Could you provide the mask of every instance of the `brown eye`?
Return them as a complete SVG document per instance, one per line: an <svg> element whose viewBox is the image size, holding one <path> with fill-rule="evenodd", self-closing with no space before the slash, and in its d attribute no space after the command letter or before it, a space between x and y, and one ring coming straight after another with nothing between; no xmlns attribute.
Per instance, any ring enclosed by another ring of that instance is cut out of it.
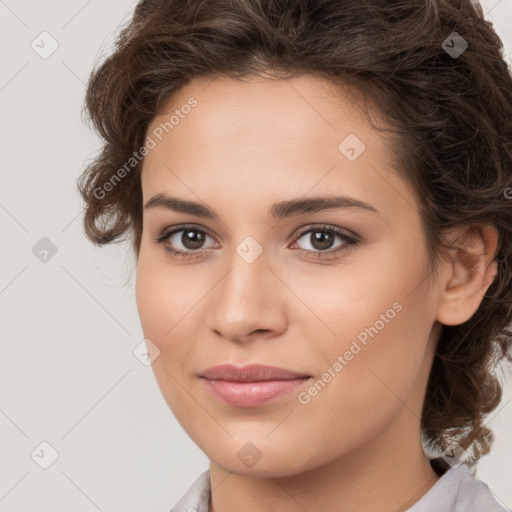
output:
<svg viewBox="0 0 512 512"><path fill-rule="evenodd" d="M182 234L180 240L184 247L191 250L195 250L200 249L204 242L206 234L197 230L191 229L182 230Z"/></svg>
<svg viewBox="0 0 512 512"><path fill-rule="evenodd" d="M330 254L344 249L348 246L353 245L358 241L354 238L335 228L325 227L321 226L310 228L300 233L297 241L303 239L309 243L310 247L298 247L309 252L317 252ZM337 238L342 242L335 246L335 250L331 250ZM296 241L295 245L299 245Z"/></svg>
<svg viewBox="0 0 512 512"><path fill-rule="evenodd" d="M207 251L204 246L207 238L213 238L203 230L190 226L181 226L171 231L165 231L154 241L163 245L164 249L171 254L185 258L200 256Z"/></svg>
<svg viewBox="0 0 512 512"><path fill-rule="evenodd" d="M206 239L210 236L203 231L196 228L181 228L173 231L164 236L163 239L168 241L170 245L178 251L192 251L202 249Z"/></svg>
<svg viewBox="0 0 512 512"><path fill-rule="evenodd" d="M309 233L309 240L311 244L315 249L322 250L327 250L331 248L335 240L335 235L326 231L314 231Z"/></svg>
<svg viewBox="0 0 512 512"><path fill-rule="evenodd" d="M358 239L337 228L326 226L317 226L303 230L296 238L292 246L298 246L310 258L328 258L359 244ZM214 238L205 231L193 226L179 226L172 230L165 231L154 241L164 246L164 250L173 256L184 259L203 258L210 252L205 244L207 238ZM297 242L303 238L308 242L311 248L301 247ZM218 243L214 242L210 248L219 247ZM336 245L336 239L341 242Z"/></svg>

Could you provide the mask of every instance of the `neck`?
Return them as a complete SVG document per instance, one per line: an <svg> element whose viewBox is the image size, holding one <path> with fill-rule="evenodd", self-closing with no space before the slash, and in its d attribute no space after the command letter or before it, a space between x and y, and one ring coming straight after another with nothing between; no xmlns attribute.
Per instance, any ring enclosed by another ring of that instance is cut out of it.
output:
<svg viewBox="0 0 512 512"><path fill-rule="evenodd" d="M441 478L433 469L422 447L419 429L397 429L390 426L379 438L345 455L319 467L294 475L274 477L267 470L261 475L243 475L231 473L212 462L210 466L212 497L210 512L236 512L242 509L247 512L279 511L288 512L303 510L310 512L322 511L365 512L376 510L383 512L405 511L420 499ZM404 407L400 419L411 421L411 411ZM415 433L407 437L396 437L396 431Z"/></svg>

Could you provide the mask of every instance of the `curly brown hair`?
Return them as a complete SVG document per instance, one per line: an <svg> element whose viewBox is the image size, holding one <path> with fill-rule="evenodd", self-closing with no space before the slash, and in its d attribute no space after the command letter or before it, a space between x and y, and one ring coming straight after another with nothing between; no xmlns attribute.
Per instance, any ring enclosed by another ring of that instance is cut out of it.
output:
<svg viewBox="0 0 512 512"><path fill-rule="evenodd" d="M489 452L494 436L483 420L501 402L502 388L494 369L503 358L511 362L512 321L512 77L503 57L503 44L477 2L466 0L211 0L145 0L138 3L133 16L118 32L113 52L91 72L86 94L85 111L104 141L101 153L85 168L77 183L85 207L84 226L87 237L95 244L105 244L132 236L132 247L138 257L142 228L142 195L140 175L149 124L172 95L196 77L226 75L238 79L271 71L284 78L311 72L359 92L365 104L377 109L386 123L389 138L395 168L417 193L429 255L434 269L445 248L442 231L457 224L490 223L500 232L496 257L498 272L475 314L463 325L442 326L422 411L422 435L426 451L442 452L454 441L472 452L468 465Z"/></svg>

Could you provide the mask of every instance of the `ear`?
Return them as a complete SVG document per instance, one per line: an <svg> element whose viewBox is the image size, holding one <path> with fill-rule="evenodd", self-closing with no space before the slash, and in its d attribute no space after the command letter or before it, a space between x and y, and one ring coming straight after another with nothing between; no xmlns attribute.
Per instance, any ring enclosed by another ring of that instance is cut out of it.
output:
<svg viewBox="0 0 512 512"><path fill-rule="evenodd" d="M470 319L478 308L488 288L495 278L497 271L497 262L493 261L497 249L499 234L495 227L489 224L475 224L455 227L449 231L448 244L449 261L443 263L440 296L436 320L445 325L459 325Z"/></svg>

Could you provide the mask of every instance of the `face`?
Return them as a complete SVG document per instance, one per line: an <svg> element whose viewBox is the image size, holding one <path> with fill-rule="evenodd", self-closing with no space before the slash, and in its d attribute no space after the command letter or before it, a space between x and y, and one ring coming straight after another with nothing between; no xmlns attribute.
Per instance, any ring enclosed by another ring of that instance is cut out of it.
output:
<svg viewBox="0 0 512 512"><path fill-rule="evenodd" d="M430 273L417 200L412 189L389 164L387 142L372 129L349 94L309 75L289 80L256 79L242 82L220 77L211 82L196 78L172 98L165 113L154 118L147 133L155 143L146 156L141 176L144 206L142 239L137 263L136 298L143 331L159 355L152 364L162 395L183 428L211 460L232 473L263 475L292 475L343 458L370 457L407 431L419 437L419 418L432 357L437 300ZM240 367L253 364L267 365L295 372L304 378L245 384L203 378L207 368L224 364ZM203 205L193 210L163 196ZM336 197L336 205L321 200ZM259 460L252 466L247 455Z"/></svg>

